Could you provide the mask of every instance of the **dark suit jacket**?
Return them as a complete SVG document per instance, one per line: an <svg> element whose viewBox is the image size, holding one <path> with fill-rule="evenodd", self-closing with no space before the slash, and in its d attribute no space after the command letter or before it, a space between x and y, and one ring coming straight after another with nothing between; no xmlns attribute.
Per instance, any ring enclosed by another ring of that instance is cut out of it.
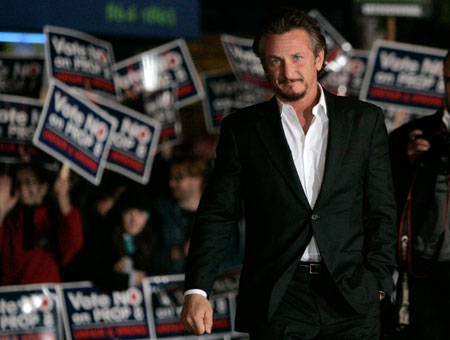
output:
<svg viewBox="0 0 450 340"><path fill-rule="evenodd" d="M379 298L379 289L389 294L392 288L391 269L394 261L395 227L395 209L387 144L387 136L382 111L373 105L349 98L339 97L325 92L329 122L329 131L325 170L321 190L314 209L310 207L298 177L282 127L280 113L275 99L239 111L223 120L214 169L204 193L198 210L187 263L185 289L200 288L210 293L230 232L237 219L242 197L245 205L246 229L246 248L240 283L235 330L247 331L258 325L258 321L270 318L278 304L301 256L314 233L325 265L343 296L356 311L364 314Z"/></svg>

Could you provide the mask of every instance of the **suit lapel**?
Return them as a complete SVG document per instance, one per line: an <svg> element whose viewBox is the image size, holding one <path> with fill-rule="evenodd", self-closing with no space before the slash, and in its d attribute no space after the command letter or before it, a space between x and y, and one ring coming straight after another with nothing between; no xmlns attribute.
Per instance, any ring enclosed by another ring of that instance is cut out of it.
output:
<svg viewBox="0 0 450 340"><path fill-rule="evenodd" d="M340 166L349 142L353 125L353 120L350 118L345 106L341 105L336 99L337 97L324 90L327 107L327 113L329 120L329 127L327 147L324 175L319 195L315 205L317 207L325 202L333 186L334 178L339 172Z"/></svg>
<svg viewBox="0 0 450 340"><path fill-rule="evenodd" d="M273 97L259 114L263 117L257 122L257 130L262 142L275 165L281 174L302 204L309 209L311 209L297 174L290 150L283 131L279 109L275 97Z"/></svg>

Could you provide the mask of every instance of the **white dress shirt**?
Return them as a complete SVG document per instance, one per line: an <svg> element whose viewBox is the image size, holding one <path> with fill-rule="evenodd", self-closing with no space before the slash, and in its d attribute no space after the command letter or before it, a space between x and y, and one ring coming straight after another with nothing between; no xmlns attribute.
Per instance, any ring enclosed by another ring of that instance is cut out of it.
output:
<svg viewBox="0 0 450 340"><path fill-rule="evenodd" d="M321 186L324 173L329 124L325 99L322 88L318 83L318 88L320 92L320 97L319 101L312 109L313 118L310 126L306 134L301 126L294 109L291 105L284 103L277 99L281 115L282 126L289 146L297 173L302 186L311 208L314 208ZM300 259L305 262L321 262L320 253L314 235Z"/></svg>
<svg viewBox="0 0 450 340"><path fill-rule="evenodd" d="M314 116L306 136L301 126L294 109L291 105L283 103L277 97L278 106L280 111L283 130L287 140L300 181L311 208L313 208L318 196L322 182L324 171L326 150L327 146L329 122L327 114L327 109L324 94L321 86L317 84L320 94L319 102L313 108L312 112ZM320 253L315 240L314 235L304 252L300 260L307 262L321 262ZM207 297L207 293L200 289L192 289L185 291L184 295L197 294Z"/></svg>

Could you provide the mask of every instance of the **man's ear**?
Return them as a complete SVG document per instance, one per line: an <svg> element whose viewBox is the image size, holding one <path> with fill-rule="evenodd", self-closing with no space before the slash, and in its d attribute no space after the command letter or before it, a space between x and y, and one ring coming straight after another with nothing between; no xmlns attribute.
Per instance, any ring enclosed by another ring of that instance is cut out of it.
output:
<svg viewBox="0 0 450 340"><path fill-rule="evenodd" d="M324 62L324 51L323 48L315 58L315 60L316 70L319 71L322 69Z"/></svg>

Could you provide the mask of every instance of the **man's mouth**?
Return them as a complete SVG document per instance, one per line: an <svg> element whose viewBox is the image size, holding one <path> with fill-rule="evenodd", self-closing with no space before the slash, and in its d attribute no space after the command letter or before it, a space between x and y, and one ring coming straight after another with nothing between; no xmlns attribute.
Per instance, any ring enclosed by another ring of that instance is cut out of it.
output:
<svg viewBox="0 0 450 340"><path fill-rule="evenodd" d="M279 82L279 84L282 84L291 85L297 82L303 82L303 79L301 78L297 78L299 79L284 79Z"/></svg>

